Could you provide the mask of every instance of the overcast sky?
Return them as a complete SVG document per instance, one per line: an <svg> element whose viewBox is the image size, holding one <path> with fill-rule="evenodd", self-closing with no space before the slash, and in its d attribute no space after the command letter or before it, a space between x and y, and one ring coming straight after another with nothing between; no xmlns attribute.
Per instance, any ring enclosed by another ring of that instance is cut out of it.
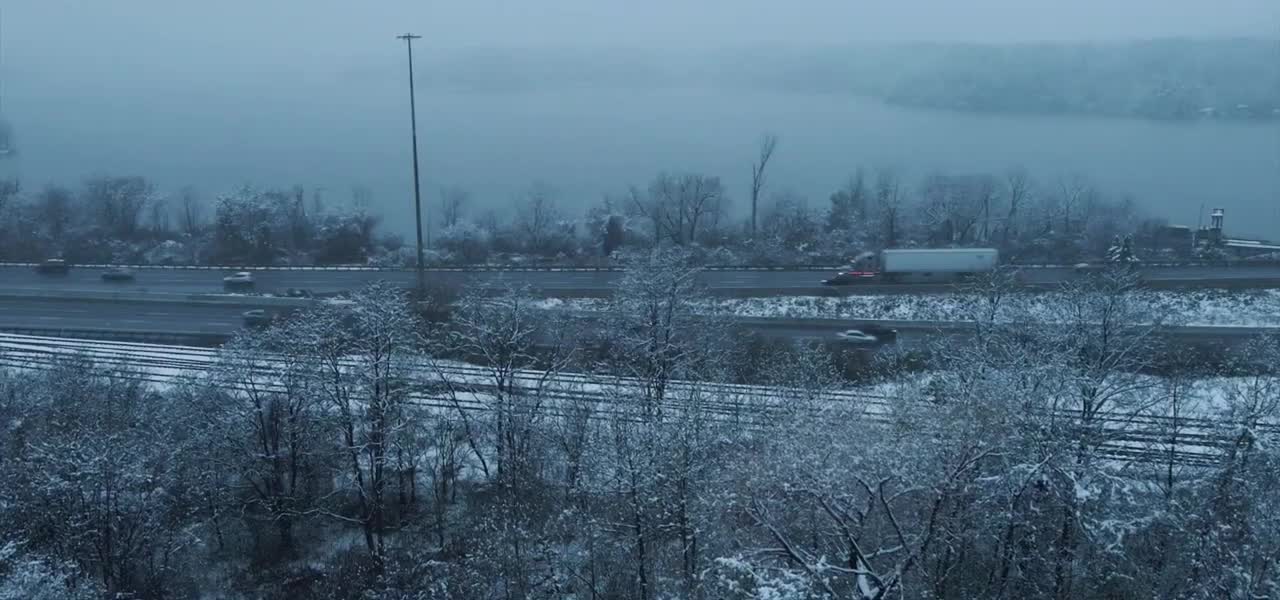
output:
<svg viewBox="0 0 1280 600"><path fill-rule="evenodd" d="M256 59L288 65L305 64L308 57L357 56L387 47L391 34L409 29L424 35L427 45L477 47L595 45L689 49L768 43L815 44L892 40L994 41L1108 40L1170 36L1280 35L1280 0L453 0L216 0L4 0L5 49L19 59L39 55L48 62L147 66L176 64L180 59L202 64Z"/></svg>
<svg viewBox="0 0 1280 600"><path fill-rule="evenodd" d="M1264 36L1280 40L1280 0L367 0L2 0L4 116L13 126L22 157L3 166L35 187L49 181L68 183L91 173L134 173L149 176L171 190L190 183L213 195L240 184L326 186L333 191L368 184L387 206L401 207L411 188L405 135L404 48L393 37L407 30L424 36L418 60L447 59L449 49L615 47L673 55L760 45L818 46L887 41L1025 42L1030 41L1118 41L1159 37ZM550 96L458 95L426 79L418 92L427 190L454 183L494 202L505 202L535 179L546 179L574 197L588 202L666 169L693 169L727 176L733 192L761 131L774 130L785 140L776 178L819 202L858 164L994 172L1021 163L1048 177L1074 171L1095 177L1110 190L1180 203L1170 214L1193 214L1190 208L1226 194L1234 223L1280 222L1275 206L1277 148L1271 131L1230 124L1197 129L1165 124L1045 119L990 121L964 115L897 111L825 96L682 96L682 89L645 93L562 89ZM984 139L982 154L964 141Z"/></svg>

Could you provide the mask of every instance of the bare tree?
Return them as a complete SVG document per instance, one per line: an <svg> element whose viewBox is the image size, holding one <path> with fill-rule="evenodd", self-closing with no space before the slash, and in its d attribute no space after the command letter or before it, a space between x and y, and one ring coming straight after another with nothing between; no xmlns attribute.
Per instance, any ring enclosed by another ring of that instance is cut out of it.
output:
<svg viewBox="0 0 1280 600"><path fill-rule="evenodd" d="M387 490L392 478L392 460L406 421L413 418L407 403L409 369L417 333L417 324L403 290L386 284L375 284L352 295L354 308L326 307L310 315L306 321L317 333L308 337L315 372L314 389L328 406L334 425L339 432L341 452L347 465L352 504L357 515L353 517L331 510L328 515L360 526L370 555L380 561L386 554L387 512Z"/></svg>
<svg viewBox="0 0 1280 600"><path fill-rule="evenodd" d="M33 542L41 541L94 574L111 596L140 590L163 591L169 576L169 557L188 543L190 506L177 490L188 484L180 412L158 409L147 403L148 389L135 377L97 366L82 358L69 358L54 365L35 382L23 399L23 413L34 422L20 435L5 436L5 512L14 498L39 509L24 515L22 523L5 522ZM0 413L12 414L16 398L0 397ZM0 575L0 587L10 578Z"/></svg>
<svg viewBox="0 0 1280 600"><path fill-rule="evenodd" d="M73 222L74 206L73 208L74 199L72 193L65 188L50 185L44 188L37 199L37 210L40 216L40 220L53 240L60 242Z"/></svg>
<svg viewBox="0 0 1280 600"><path fill-rule="evenodd" d="M875 197L877 205L877 211L882 224L882 238L884 247L893 247L898 243L901 232L901 211L903 203L903 195L899 177L893 170L885 168L877 169L875 188Z"/></svg>
<svg viewBox="0 0 1280 600"><path fill-rule="evenodd" d="M544 415L543 406L549 396L562 393L553 381L573 355L573 346L567 335L570 329L539 308L527 288L493 297L482 290L475 290L461 299L455 312L452 332L444 342L447 355L467 357L478 362L485 375L482 385L487 410L480 417L471 416L470 400L465 407L459 397L474 398L476 389L473 385L458 385L443 371L438 372L441 385L449 392L477 462L486 475L507 486L532 477L533 438ZM489 456L495 463L491 470Z"/></svg>
<svg viewBox="0 0 1280 600"><path fill-rule="evenodd" d="M1095 193L1094 188L1082 175L1074 175L1069 177L1059 179L1058 186L1058 209L1064 234L1070 234L1083 229L1084 223L1077 221L1073 221L1073 217L1080 217L1080 221L1084 221L1083 217L1087 204Z"/></svg>
<svg viewBox="0 0 1280 600"><path fill-rule="evenodd" d="M765 170L776 148L778 140L777 136L772 134L766 134L761 142L757 160L752 166L751 199L751 232L753 239L757 233L757 213L759 196L766 183L766 177Z"/></svg>
<svg viewBox="0 0 1280 600"><path fill-rule="evenodd" d="M632 581L642 599L656 597L655 565L666 556L676 556L684 597L699 597L699 575L705 568L706 527L711 511L706 503L707 482L713 469L718 431L708 413L722 402L713 389L729 364L725 329L712 317L696 315L696 307L703 298L687 254L681 249L658 249L634 260L619 283L608 315L609 327L604 336L609 353L602 388L606 390L608 404L622 408L610 423L612 468L608 488L624 508L611 525L625 532L635 571ZM674 552L663 548L665 532L674 533ZM625 385L616 384L612 376L624 376Z"/></svg>
<svg viewBox="0 0 1280 600"><path fill-rule="evenodd" d="M995 199L995 179L986 175L949 176L945 175L933 175L925 180L920 208L930 229L930 235L936 244L970 243L978 239L985 240L989 237L991 206Z"/></svg>
<svg viewBox="0 0 1280 600"><path fill-rule="evenodd" d="M354 185L351 190L352 205L357 208L362 208L366 209L371 206L373 199L373 194L371 189L363 185Z"/></svg>
<svg viewBox="0 0 1280 600"><path fill-rule="evenodd" d="M191 235L199 232L203 226L205 221L203 204L194 188L189 186L184 188L179 192L180 198L179 215L182 232Z"/></svg>
<svg viewBox="0 0 1280 600"><path fill-rule="evenodd" d="M145 178L137 176L127 177L96 177L86 180L84 197L88 210L97 217L98 225L111 234L126 239L132 238L137 232L141 214L153 198L154 188Z"/></svg>
<svg viewBox="0 0 1280 600"><path fill-rule="evenodd" d="M864 170L860 167L849 179L844 186L829 197L830 204L827 215L827 222L826 226L828 231L845 230L852 228L856 225L866 227L862 222L866 219L869 197Z"/></svg>
<svg viewBox="0 0 1280 600"><path fill-rule="evenodd" d="M999 197L997 193L997 183L995 178L987 174L978 178L975 183L974 193L981 208L981 226L977 236L979 241L987 242L991 239L992 231L992 217L993 203L997 201Z"/></svg>
<svg viewBox="0 0 1280 600"><path fill-rule="evenodd" d="M526 193L523 203L517 209L516 224L525 239L526 248L536 252L545 250L555 227L562 217L556 204L554 188L544 183L535 183Z"/></svg>
<svg viewBox="0 0 1280 600"><path fill-rule="evenodd" d="M655 178L649 187L647 196L634 189L630 191L630 209L653 223L655 242L666 239L680 246L695 242L710 224L716 222L726 207L723 187L719 178L693 174L675 176L664 173Z"/></svg>
<svg viewBox="0 0 1280 600"><path fill-rule="evenodd" d="M155 197L149 203L148 209L149 213L148 219L151 231L155 235L160 235L169 231L170 227L170 218L167 201L163 198L159 197Z"/></svg>
<svg viewBox="0 0 1280 600"><path fill-rule="evenodd" d="M618 352L613 370L644 382L643 399L640 404L647 414L661 415L670 383L675 379L693 378L700 363L695 358L695 349L705 349L701 337L710 333L708 322L695 314L696 302L702 297L697 281L698 271L690 266L687 254L681 249L659 249L632 261L619 283L613 301L611 323L608 333L610 344Z"/></svg>
<svg viewBox="0 0 1280 600"><path fill-rule="evenodd" d="M471 196L466 190L459 187L443 187L440 193L440 228L445 229L455 226L459 223Z"/></svg>
<svg viewBox="0 0 1280 600"><path fill-rule="evenodd" d="M21 186L19 180L17 178L0 180L0 215L4 214L6 208L10 207L13 201L21 191Z"/></svg>
<svg viewBox="0 0 1280 600"><path fill-rule="evenodd" d="M789 191L783 191L772 195L772 205L765 216L763 230L766 238L780 241L788 247L801 247L818 239L821 232L821 225L813 212L809 210L806 198Z"/></svg>
<svg viewBox="0 0 1280 600"><path fill-rule="evenodd" d="M296 555L296 526L317 509L319 481L333 476L332 443L318 395L310 389L314 374L311 353L315 335L324 333L300 318L257 334L237 338L223 349L213 377L225 393L208 392L196 394L196 414L203 420L195 429L212 444L210 461L219 465L221 472L238 474L243 487L228 496L243 501L234 510L251 521L276 528L282 555L288 557Z"/></svg>
<svg viewBox="0 0 1280 600"><path fill-rule="evenodd" d="M1007 172L1005 178L1006 189L1007 211L1001 231L1002 244L1006 249L1018 231L1019 210L1030 195L1030 182L1029 177L1025 169L1018 167Z"/></svg>

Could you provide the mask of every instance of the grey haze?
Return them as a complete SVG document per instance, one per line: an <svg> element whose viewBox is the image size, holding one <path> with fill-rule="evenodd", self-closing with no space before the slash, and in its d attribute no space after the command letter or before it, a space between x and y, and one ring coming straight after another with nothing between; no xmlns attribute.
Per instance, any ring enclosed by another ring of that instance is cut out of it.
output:
<svg viewBox="0 0 1280 600"><path fill-rule="evenodd" d="M228 1L223 2L18 0L3 4L3 113L14 129L21 156L1 167L33 187L48 182L73 183L88 174L141 174L170 190L191 183L209 196L240 185L324 187L326 196L346 199L353 185L368 187L393 230L404 227L410 191L403 47L392 36L407 29L422 34L420 124L424 153L423 185L431 197L441 185L462 185L488 205L502 205L537 179L558 187L566 206L580 206L665 170L697 170L723 176L740 207L754 145L764 130L783 137L773 181L820 204L858 166L889 165L908 171L998 171L1021 164L1046 181L1065 174L1084 173L1112 194L1133 194L1160 216L1192 222L1201 203L1228 208L1228 228L1237 233L1280 238L1280 127L1273 121L1175 123L1071 116L989 116L898 108L848 95L735 87L716 79L717 60L740 49L831 47L883 42L1111 42L1159 37L1278 37L1280 2L1251 0L1209 3L1178 0L1079 1L949 0L767 2L756 0L690 2L598 0L349 3L326 0Z"/></svg>

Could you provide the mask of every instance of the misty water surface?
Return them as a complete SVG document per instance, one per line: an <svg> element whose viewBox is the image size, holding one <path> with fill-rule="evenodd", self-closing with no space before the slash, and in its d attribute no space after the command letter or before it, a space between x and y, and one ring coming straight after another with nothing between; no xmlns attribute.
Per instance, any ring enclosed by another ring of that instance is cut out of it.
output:
<svg viewBox="0 0 1280 600"><path fill-rule="evenodd" d="M621 193L630 184L644 185L659 170L694 170L722 176L740 209L755 145L762 132L775 131L782 139L772 175L772 189L797 191L818 208L857 166L893 166L912 176L932 172L998 172L1022 164L1046 185L1067 174L1083 174L1112 194L1132 194L1154 212L1176 222L1194 224L1200 206L1226 208L1228 230L1233 234L1280 238L1280 124L1206 122L1172 123L1074 117L1002 117L897 108L843 94L800 94L714 88L621 89L583 86L541 91L435 91L425 84L418 97L424 187L430 204L443 184L470 189L478 204L502 208L534 181L548 182L560 190L562 207L574 214L606 193ZM353 186L367 186L391 230L409 231L411 203L407 100L403 82L390 77L296 80L230 88L211 84L167 85L163 80L115 86L107 78L78 84L47 80L17 88L5 102L22 156L2 167L32 188L48 182L75 183L88 174L141 174L154 179L167 192L191 184L210 197L242 185L323 187L327 202L347 201Z"/></svg>

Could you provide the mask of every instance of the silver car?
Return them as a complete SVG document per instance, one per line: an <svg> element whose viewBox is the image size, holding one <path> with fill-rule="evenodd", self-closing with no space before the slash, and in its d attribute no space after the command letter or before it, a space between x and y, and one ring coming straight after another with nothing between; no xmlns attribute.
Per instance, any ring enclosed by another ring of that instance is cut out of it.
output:
<svg viewBox="0 0 1280 600"><path fill-rule="evenodd" d="M238 272L223 278L224 287L228 289L249 289L254 287L255 281L252 273L248 272Z"/></svg>
<svg viewBox="0 0 1280 600"><path fill-rule="evenodd" d="M879 339L877 337L856 329L852 329L838 333L837 336L846 342L862 345L873 345L879 343Z"/></svg>

